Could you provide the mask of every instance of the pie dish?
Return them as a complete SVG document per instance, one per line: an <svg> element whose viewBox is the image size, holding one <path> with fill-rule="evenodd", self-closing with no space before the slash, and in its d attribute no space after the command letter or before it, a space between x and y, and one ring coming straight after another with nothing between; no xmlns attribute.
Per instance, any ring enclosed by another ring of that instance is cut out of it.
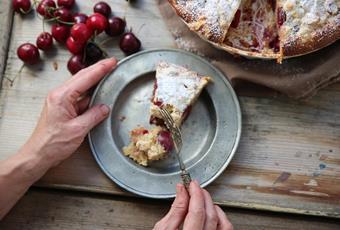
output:
<svg viewBox="0 0 340 230"><path fill-rule="evenodd" d="M252 57L266 58L282 60L283 58L302 55L309 53L324 47L334 42L340 38L340 0L317 0L311 1L305 0L301 1L295 0L241 0L228 1L206 0L168 0L175 10L178 15L182 18L191 30L196 32L201 37L214 45L231 53ZM231 23L220 24L219 18L232 19ZM218 36L212 36L215 27L219 28ZM215 7L215 14L210 13L212 10L211 7ZM227 13L223 10L230 9ZM211 28L211 31L206 29L206 27ZM212 22L214 26L209 26Z"/></svg>
<svg viewBox="0 0 340 230"><path fill-rule="evenodd" d="M180 127L189 114L193 105L198 98L205 86L211 81L210 77L201 75L184 67L163 61L160 61L157 65L152 98L151 100L150 113L150 124L155 125L149 130L143 127L134 128L130 133L130 141L129 145L123 148L123 153L141 165L148 166L149 162L164 159L173 148L173 144L170 133L165 127L164 122L158 108L164 108L168 110L175 123Z"/></svg>

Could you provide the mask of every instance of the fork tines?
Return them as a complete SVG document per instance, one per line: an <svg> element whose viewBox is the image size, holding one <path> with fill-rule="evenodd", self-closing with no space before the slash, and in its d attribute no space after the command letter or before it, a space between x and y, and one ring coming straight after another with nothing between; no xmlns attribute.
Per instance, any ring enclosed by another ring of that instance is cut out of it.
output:
<svg viewBox="0 0 340 230"><path fill-rule="evenodd" d="M169 112L165 109L164 108L160 108L159 110L164 120L165 124L171 133L173 138L174 143L177 150L178 152L181 148L182 146L182 136L180 130L176 124L175 123Z"/></svg>

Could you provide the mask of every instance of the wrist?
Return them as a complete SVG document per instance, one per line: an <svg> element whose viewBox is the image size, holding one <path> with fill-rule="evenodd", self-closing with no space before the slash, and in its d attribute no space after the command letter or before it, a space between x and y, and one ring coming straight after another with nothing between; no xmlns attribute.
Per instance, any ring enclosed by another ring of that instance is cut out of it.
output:
<svg viewBox="0 0 340 230"><path fill-rule="evenodd" d="M47 159L46 154L44 154L44 145L41 143L34 143L31 139L23 145L16 155L15 155L10 159L13 163L13 175L17 175L24 180L32 183L32 184L38 180L52 167L52 163Z"/></svg>

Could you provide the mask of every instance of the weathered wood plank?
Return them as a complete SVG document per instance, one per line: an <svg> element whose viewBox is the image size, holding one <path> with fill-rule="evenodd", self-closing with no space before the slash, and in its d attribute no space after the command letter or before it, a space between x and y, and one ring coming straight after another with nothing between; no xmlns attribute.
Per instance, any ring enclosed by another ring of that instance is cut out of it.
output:
<svg viewBox="0 0 340 230"><path fill-rule="evenodd" d="M31 230L38 229L132 229L152 229L153 225L166 213L170 206L170 202L162 201L144 200L132 198L121 198L109 196L90 196L80 193L53 192L44 190L34 190L28 192L25 196L0 224L0 229L27 229ZM230 220L236 229L265 229L300 229L317 230L336 229L340 228L340 224L338 220L322 218L295 216L284 214L277 214L255 211L248 211L230 208L225 210Z"/></svg>
<svg viewBox="0 0 340 230"><path fill-rule="evenodd" d="M1 3L0 12L0 19L1 17L0 24L0 86L2 79L5 68L7 57L8 52L9 40L11 33L12 22L13 16L11 9L11 1L5 1Z"/></svg>
<svg viewBox="0 0 340 230"><path fill-rule="evenodd" d="M340 217L340 105L338 101L340 97L340 83L323 90L315 97L308 101L298 102L283 98L272 99L244 97L240 98L243 115L243 133L239 149L230 166L208 189L212 192L215 202L226 205L287 212ZM26 68L12 88L5 80L0 93L0 159L4 159L15 152L31 133L38 118L45 96L49 90L69 78L65 65L69 55L65 49L60 49L46 55L42 64L31 68ZM88 146L84 144L73 157L51 171L39 182L40 186L56 187L125 195L132 195L122 190L104 176L90 154ZM161 20L155 0L139 1L134 7L126 8L125 1L110 1L116 6L114 10L117 15L126 15L129 26L133 27L143 42L144 48L173 47L172 37ZM39 20L32 16L24 19L16 15L13 27L16 36L12 38L5 75L10 78L14 77L21 65L15 54L16 46L25 41L33 41L42 29ZM123 54L117 48L116 41L107 44L109 54L122 58ZM93 1L81 1L81 8L86 12L90 12ZM58 63L58 69L54 70L54 63Z"/></svg>

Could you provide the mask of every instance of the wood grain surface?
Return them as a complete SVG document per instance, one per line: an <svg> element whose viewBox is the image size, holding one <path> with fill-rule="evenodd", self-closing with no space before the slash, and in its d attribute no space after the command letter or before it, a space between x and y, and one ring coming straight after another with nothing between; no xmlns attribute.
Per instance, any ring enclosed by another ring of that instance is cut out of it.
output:
<svg viewBox="0 0 340 230"><path fill-rule="evenodd" d="M5 68L7 58L8 50L9 43L10 39L12 23L13 15L11 9L11 1L3 1L2 3L1 1L0 12L0 19L1 17L0 24L0 86L2 79Z"/></svg>
<svg viewBox="0 0 340 230"><path fill-rule="evenodd" d="M243 116L243 126L241 142L238 150L229 167L208 189L212 193L215 202L229 206L335 217L340 218L340 128L340 83L323 90L311 100L298 102L284 98L264 98L240 97ZM40 65L26 68L12 87L5 78L0 94L0 159L4 159L14 153L27 139L35 126L47 92L70 77L65 65L70 55L65 49L58 47L51 52L43 54L43 61ZM41 186L115 194L132 196L119 188L102 173L92 157L86 142L71 158L49 172L37 185ZM167 47L173 47L174 43L162 20L157 7L157 1L149 0L138 1L138 3L128 7L125 1L111 1L116 15L126 16L129 28L131 26L143 43L143 49ZM16 15L14 19L13 30L6 69L5 76L13 79L22 64L16 57L16 48L20 43L28 41L34 42L36 37L42 30L41 21L34 14L23 17ZM120 58L124 57L117 47L117 39L105 44L109 53ZM94 1L78 1L83 12L90 13Z"/></svg>
<svg viewBox="0 0 340 230"><path fill-rule="evenodd" d="M63 229L80 229L84 230L91 229L129 229L133 230L152 229L155 223L162 218L170 207L170 203L165 201L146 201L142 199L126 198L114 196L96 196L80 193L53 192L44 190L34 190L28 192L24 197L0 224L0 229L6 229L17 230L22 229L29 230L48 229L52 230ZM232 208L224 209L235 229L240 230L247 230L260 229L264 230L275 229L282 229L334 230L340 228L340 223L338 220L315 217L305 217L256 211L249 211Z"/></svg>

